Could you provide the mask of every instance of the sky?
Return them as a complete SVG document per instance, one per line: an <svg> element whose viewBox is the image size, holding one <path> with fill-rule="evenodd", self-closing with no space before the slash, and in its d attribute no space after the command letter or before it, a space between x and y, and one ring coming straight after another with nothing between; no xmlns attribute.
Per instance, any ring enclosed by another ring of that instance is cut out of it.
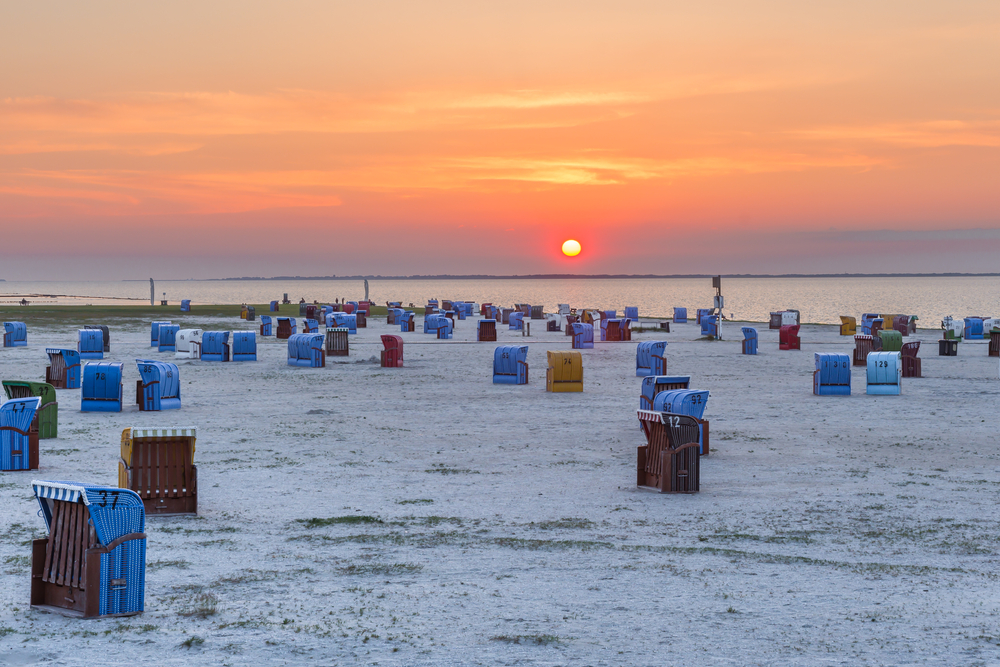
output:
<svg viewBox="0 0 1000 667"><path fill-rule="evenodd" d="M503 2L37 2L0 4L0 279L222 278L227 276L598 273L657 274L1000 271L1000 2L984 2ZM571 260L559 250L567 238L579 239L584 251Z"/></svg>

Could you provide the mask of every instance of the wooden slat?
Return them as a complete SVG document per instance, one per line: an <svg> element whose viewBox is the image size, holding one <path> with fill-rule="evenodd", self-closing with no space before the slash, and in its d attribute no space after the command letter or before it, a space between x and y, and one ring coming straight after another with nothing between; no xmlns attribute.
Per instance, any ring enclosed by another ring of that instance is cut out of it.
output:
<svg viewBox="0 0 1000 667"><path fill-rule="evenodd" d="M79 521L78 519L77 530L74 536L75 549L73 563L73 568L74 586L79 589L84 589L83 580L84 564L86 544L87 526L89 519L89 512L84 505L79 504L78 509Z"/></svg>
<svg viewBox="0 0 1000 667"><path fill-rule="evenodd" d="M58 541L59 545L59 557L56 574L56 583L59 585L65 585L65 575L66 559L69 543L69 530L70 512L64 511L60 520Z"/></svg>
<svg viewBox="0 0 1000 667"><path fill-rule="evenodd" d="M50 582L51 565L54 557L55 545L54 536L51 530L49 536L46 546L46 557L43 572L43 581ZM55 503L52 520L52 527L56 526L56 518L61 511L60 503Z"/></svg>
<svg viewBox="0 0 1000 667"><path fill-rule="evenodd" d="M74 554L76 547L77 527L78 516L77 507L81 503L75 503L69 507L67 526L67 537L66 542L67 546L66 561L66 565L63 574L65 585L72 586L73 582L73 564Z"/></svg>

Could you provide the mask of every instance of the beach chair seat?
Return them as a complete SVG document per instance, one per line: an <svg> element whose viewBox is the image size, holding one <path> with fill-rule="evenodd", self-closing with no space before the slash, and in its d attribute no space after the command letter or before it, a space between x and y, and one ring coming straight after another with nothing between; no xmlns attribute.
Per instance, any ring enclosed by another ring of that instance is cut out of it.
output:
<svg viewBox="0 0 1000 667"><path fill-rule="evenodd" d="M4 347L25 347L27 344L27 328L25 322L3 322L4 331L3 344Z"/></svg>
<svg viewBox="0 0 1000 667"><path fill-rule="evenodd" d="M572 349L594 349L593 325L578 322L571 325L573 334Z"/></svg>
<svg viewBox="0 0 1000 667"><path fill-rule="evenodd" d="M141 427L124 428L121 438L121 451L119 460L118 479L119 487L135 492L142 501L145 512L150 515L197 514L197 468L194 464L197 429L190 427L151 428Z"/></svg>
<svg viewBox="0 0 1000 667"><path fill-rule="evenodd" d="M403 348L404 342L401 336L395 335L383 334L381 338L384 348L381 352L381 367L386 368L399 368L403 367Z"/></svg>
<svg viewBox="0 0 1000 667"><path fill-rule="evenodd" d="M103 352L107 353L110 352L110 331L108 325L85 325L83 329L90 330L96 330L101 332L103 343Z"/></svg>
<svg viewBox="0 0 1000 667"><path fill-rule="evenodd" d="M119 362L90 362L83 366L83 372L81 398L81 412L121 412L123 392L122 387L123 364Z"/></svg>
<svg viewBox="0 0 1000 667"><path fill-rule="evenodd" d="M637 344L636 357L636 377L652 376L663 376L667 371L667 363L665 357L666 341L644 341Z"/></svg>
<svg viewBox="0 0 1000 667"><path fill-rule="evenodd" d="M903 344L901 349L902 377L913 377L917 378L922 377L921 359L918 356L920 345L920 340Z"/></svg>
<svg viewBox="0 0 1000 667"><path fill-rule="evenodd" d="M852 336L856 334L857 324L856 318L852 316L839 316L841 321L840 330L840 335L845 336L851 335Z"/></svg>
<svg viewBox="0 0 1000 667"><path fill-rule="evenodd" d="M673 323L687 323L687 309L680 307L673 307Z"/></svg>
<svg viewBox="0 0 1000 667"><path fill-rule="evenodd" d="M202 335L200 350L201 360L207 362L229 362L231 353L230 338L230 331L205 331Z"/></svg>
<svg viewBox="0 0 1000 667"><path fill-rule="evenodd" d="M145 515L142 500L131 490L74 482L36 481L32 485L48 535L32 542L30 602L32 608L85 618L125 616L141 613L144 607L146 552Z"/></svg>
<svg viewBox="0 0 1000 667"><path fill-rule="evenodd" d="M159 347L159 327L162 325L169 325L172 323L169 321L152 321L151 324L151 347Z"/></svg>
<svg viewBox="0 0 1000 667"><path fill-rule="evenodd" d="M252 331L238 331L232 333L232 353L231 357L233 362L257 361L257 353L256 334Z"/></svg>
<svg viewBox="0 0 1000 667"><path fill-rule="evenodd" d="M853 366L866 366L869 353L873 350L874 338L872 335L859 334L854 335L855 344L855 348L853 356Z"/></svg>
<svg viewBox="0 0 1000 667"><path fill-rule="evenodd" d="M866 393L870 395L899 395L901 391L902 363L900 351L881 351L869 353L867 361L867 386Z"/></svg>
<svg viewBox="0 0 1000 667"><path fill-rule="evenodd" d="M519 385L528 383L528 365L526 359L528 351L528 346L499 346L495 348L493 370L493 384L512 384Z"/></svg>
<svg viewBox="0 0 1000 667"><path fill-rule="evenodd" d="M582 356L580 352L572 351L547 351L546 392L583 392L583 375Z"/></svg>
<svg viewBox="0 0 1000 667"><path fill-rule="evenodd" d="M0 471L36 470L39 465L39 433L36 418L42 399L36 396L31 397L13 398L0 405Z"/></svg>
<svg viewBox="0 0 1000 667"><path fill-rule="evenodd" d="M901 350L903 344L902 339L902 335L899 331L882 329L878 331L878 336L881 341L881 345L880 350L889 352Z"/></svg>
<svg viewBox="0 0 1000 667"><path fill-rule="evenodd" d="M644 410L638 410L638 417L646 438L646 445L637 447L637 485L641 487L652 487L663 493L698 493L700 484L699 454L701 447L699 440L699 421L691 416Z"/></svg>
<svg viewBox="0 0 1000 667"><path fill-rule="evenodd" d="M201 347L203 331L199 329L180 329L175 336L175 358L200 359L201 355Z"/></svg>
<svg viewBox="0 0 1000 667"><path fill-rule="evenodd" d="M182 299L180 308L181 312L190 312L191 308L191 299Z"/></svg>
<svg viewBox="0 0 1000 667"><path fill-rule="evenodd" d="M412 311L404 311L402 318L400 321L400 328L401 332L415 332L415 313Z"/></svg>
<svg viewBox="0 0 1000 667"><path fill-rule="evenodd" d="M141 411L155 411L175 409L180 409L181 405L179 375L178 367L172 363L149 360L135 359L141 378L136 385L136 402Z"/></svg>
<svg viewBox="0 0 1000 667"><path fill-rule="evenodd" d="M45 371L45 382L58 389L78 389L81 385L81 362L78 350L66 349L47 348L46 352L50 362Z"/></svg>
<svg viewBox="0 0 1000 667"><path fill-rule="evenodd" d="M334 327L326 329L325 344L325 352L327 356L349 356L349 330L344 327Z"/></svg>
<svg viewBox="0 0 1000 667"><path fill-rule="evenodd" d="M158 352L176 352L176 333L180 330L180 326L175 324L161 324L159 328L158 337Z"/></svg>
<svg viewBox="0 0 1000 667"><path fill-rule="evenodd" d="M523 329L524 312L512 312L509 316L508 320L509 330L514 330L519 331Z"/></svg>
<svg viewBox="0 0 1000 667"><path fill-rule="evenodd" d="M485 319L480 321L479 319L477 331L477 342L494 342L497 340L496 321L491 319Z"/></svg>
<svg viewBox="0 0 1000 667"><path fill-rule="evenodd" d="M294 334L287 339L288 353L287 364L292 366L318 368L325 367L324 337L320 334L306 334Z"/></svg>
<svg viewBox="0 0 1000 667"><path fill-rule="evenodd" d="M271 316L261 316L260 321L260 325L259 332L262 337L269 337L273 335L273 330L272 326L273 324Z"/></svg>
<svg viewBox="0 0 1000 667"><path fill-rule="evenodd" d="M758 352L758 333L756 329L751 327L742 327L741 330L744 337L742 344L742 353L745 355L756 355Z"/></svg>
<svg viewBox="0 0 1000 667"><path fill-rule="evenodd" d="M297 326L295 318L283 317L277 317L277 324L276 339L287 339L291 336L297 334Z"/></svg>
<svg viewBox="0 0 1000 667"><path fill-rule="evenodd" d="M50 439L58 437L58 408L57 395L55 389L51 384L39 382L5 380L1 383L9 400L36 397L41 399L28 433L37 433L39 439Z"/></svg>
<svg viewBox="0 0 1000 667"><path fill-rule="evenodd" d="M836 353L814 353L816 370L813 375L813 393L818 396L837 395L851 395L851 359L849 355Z"/></svg>
<svg viewBox="0 0 1000 667"><path fill-rule="evenodd" d="M783 325L779 331L779 350L800 350L801 341L798 335L800 329L799 325Z"/></svg>
<svg viewBox="0 0 1000 667"><path fill-rule="evenodd" d="M653 406L653 402L656 395L662 392L680 389L689 389L690 381L690 376L670 376L661 375L657 376L647 376L642 379L639 405L639 409L651 410Z"/></svg>

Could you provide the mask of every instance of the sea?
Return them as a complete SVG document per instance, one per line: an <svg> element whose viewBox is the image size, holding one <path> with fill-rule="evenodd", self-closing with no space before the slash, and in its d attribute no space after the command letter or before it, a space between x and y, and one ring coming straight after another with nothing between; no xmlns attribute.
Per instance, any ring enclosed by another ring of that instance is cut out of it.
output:
<svg viewBox="0 0 1000 667"><path fill-rule="evenodd" d="M802 323L838 324L840 314L858 317L865 312L917 315L920 327L936 328L945 316L996 316L1000 311L1000 276L848 277L724 277L721 283L725 315L735 320L765 322L773 310L799 309ZM509 305L519 302L545 306L546 312L556 311L558 304L621 311L627 306L637 306L641 317L660 319L672 317L674 307L685 307L692 317L696 308L711 308L715 292L711 278L700 278L432 279L368 279L369 298L379 305L392 300L419 307L432 298ZM160 280L155 282L156 299L179 305L180 299L190 299L193 304L260 304L283 299L327 302L364 299L364 280L291 280ZM0 282L0 305L15 305L23 298L33 304L136 304L150 301L149 280L106 282Z"/></svg>

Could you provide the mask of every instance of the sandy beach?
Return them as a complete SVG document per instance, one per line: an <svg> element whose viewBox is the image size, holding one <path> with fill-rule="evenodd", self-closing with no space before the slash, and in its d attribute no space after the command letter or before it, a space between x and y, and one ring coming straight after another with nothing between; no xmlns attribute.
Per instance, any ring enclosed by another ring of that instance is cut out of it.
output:
<svg viewBox="0 0 1000 667"><path fill-rule="evenodd" d="M258 338L258 362L221 364L179 359L183 409L142 414L134 404L135 358L175 360L150 348L147 320L113 319L110 360L125 362L125 410L119 414L80 413L80 390L59 390L59 439L41 441L41 470L0 475L0 664L460 665L988 665L1000 663L1000 526L993 512L1000 482L996 417L1000 409L998 359L987 357L987 341L962 341L958 357L937 357L938 330L919 329L924 378L903 380L902 396L866 397L864 368L853 368L851 397L812 396L813 352L851 352L854 342L831 326L802 326L802 351L778 351L778 333L759 323L760 355L741 355L739 325L725 325L723 341L705 342L694 324L672 325L672 333L635 332L632 343L600 343L584 352L584 393L545 394L545 351L570 349L570 339L534 320L531 338L498 326L498 344L528 344L529 385L492 385L493 343L475 343L476 318L457 322L454 341L438 341L422 333L419 315L415 333L405 334L404 369L379 368L380 334L400 332L375 316L352 339L349 358L330 358L323 370L288 367L285 341ZM29 609L30 540L46 534L29 482L34 478L116 484L121 429L137 426L197 426L198 517L147 517L146 613L130 618L79 620ZM640 380L634 376L636 341L667 339L668 373L691 375L691 388L710 389L711 456L702 459L700 494L664 495L635 486L636 447L645 443L636 421ZM75 347L77 322L29 329L27 348L0 349L0 379L43 379L47 346ZM250 328L255 323L170 313L165 319L206 330Z"/></svg>

